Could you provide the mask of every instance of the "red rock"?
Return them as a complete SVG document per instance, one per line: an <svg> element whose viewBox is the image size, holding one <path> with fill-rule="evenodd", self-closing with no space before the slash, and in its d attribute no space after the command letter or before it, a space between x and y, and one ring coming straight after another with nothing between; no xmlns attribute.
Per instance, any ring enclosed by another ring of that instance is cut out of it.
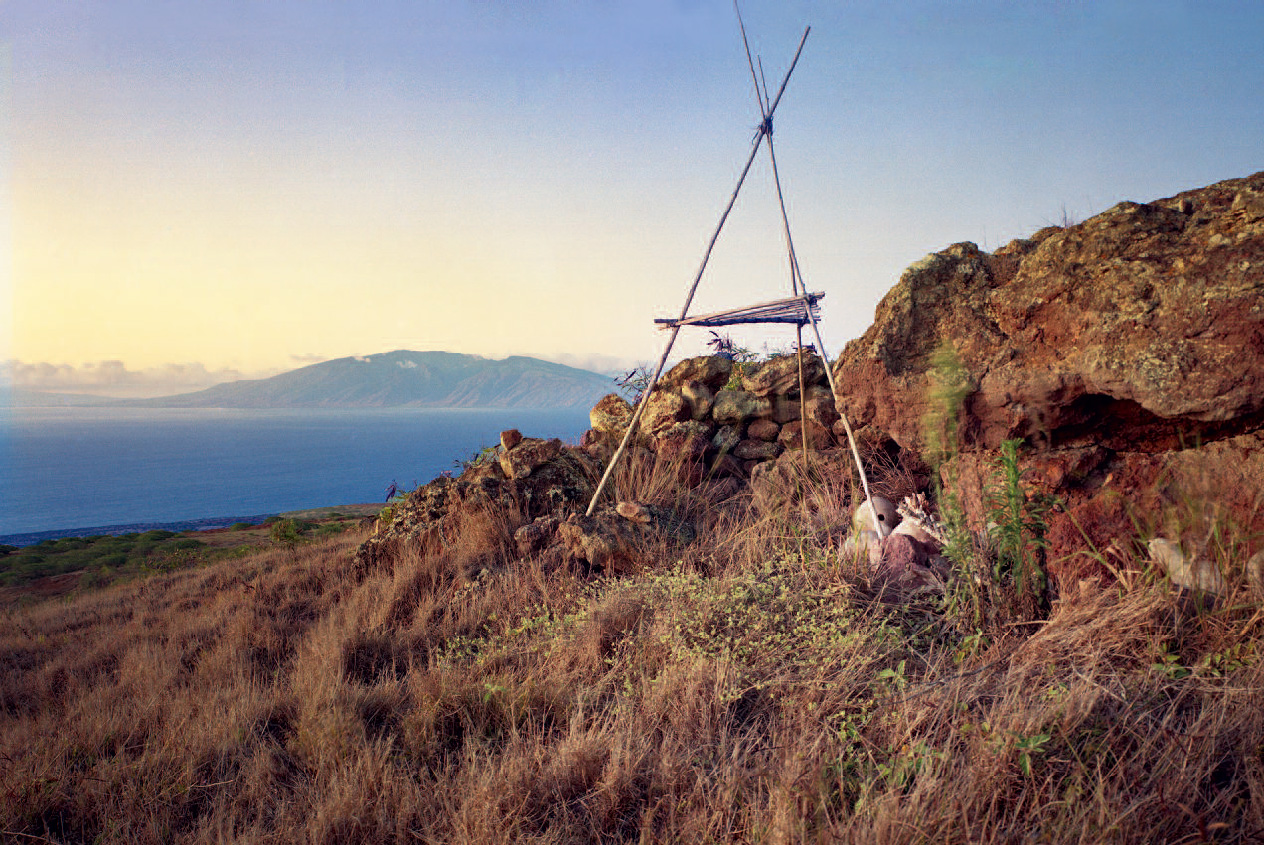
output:
<svg viewBox="0 0 1264 845"><path fill-rule="evenodd" d="M835 444L830 430L814 422L808 421L808 428L809 448L816 450L827 449ZM781 429L778 440L781 446L788 450L799 449L802 444L802 424L799 420L785 424Z"/></svg>
<svg viewBox="0 0 1264 845"><path fill-rule="evenodd" d="M777 423L770 419L760 419L752 422L747 429L747 437L751 439L770 442L777 441L781 428Z"/></svg>

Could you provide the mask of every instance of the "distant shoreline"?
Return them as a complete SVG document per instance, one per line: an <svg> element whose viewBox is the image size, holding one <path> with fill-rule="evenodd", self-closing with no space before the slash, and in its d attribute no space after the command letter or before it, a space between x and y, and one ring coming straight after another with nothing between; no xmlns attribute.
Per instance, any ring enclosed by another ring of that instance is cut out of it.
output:
<svg viewBox="0 0 1264 845"><path fill-rule="evenodd" d="M369 503L356 504L241 516L214 517L170 522L147 522L129 523L105 526L94 526L0 535L0 544L21 547L35 545L46 540L56 540L65 538L131 534L158 530L178 533L225 528L237 523L260 524L272 517L315 519L325 518L334 513L357 516L367 516L378 512L385 505Z"/></svg>

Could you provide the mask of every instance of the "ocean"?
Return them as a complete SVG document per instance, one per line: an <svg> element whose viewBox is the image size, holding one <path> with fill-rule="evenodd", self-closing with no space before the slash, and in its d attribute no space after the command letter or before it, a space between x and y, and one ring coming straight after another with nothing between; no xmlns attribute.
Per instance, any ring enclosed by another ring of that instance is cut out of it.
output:
<svg viewBox="0 0 1264 845"><path fill-rule="evenodd" d="M212 527L243 519L309 508L382 501L392 482L407 490L427 482L484 447L498 443L501 430L517 427L525 436L556 437L574 443L588 426L587 410L481 410L457 409L275 410L75 408L0 408L0 543L25 544L52 536L144 530L152 526Z"/></svg>

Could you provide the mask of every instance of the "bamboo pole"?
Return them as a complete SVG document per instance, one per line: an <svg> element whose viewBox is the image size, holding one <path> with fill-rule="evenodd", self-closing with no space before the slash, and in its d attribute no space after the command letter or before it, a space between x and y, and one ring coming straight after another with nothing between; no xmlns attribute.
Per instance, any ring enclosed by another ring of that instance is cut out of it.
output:
<svg viewBox="0 0 1264 845"><path fill-rule="evenodd" d="M800 403L801 446L804 474L804 484L807 485L810 470L809 463L809 450L808 446L806 408L803 344L802 343L802 325L796 325L796 346L798 362L798 367Z"/></svg>
<svg viewBox="0 0 1264 845"><path fill-rule="evenodd" d="M817 342L817 347L823 362L835 407L841 418L861 481L863 490L868 501L876 532L881 539L886 536L883 522L879 519L869 486L867 477L856 443L855 437L845 412L838 408L838 393L832 370L832 366L821 337L818 324L814 316L809 314L810 319Z"/></svg>
<svg viewBox="0 0 1264 845"><path fill-rule="evenodd" d="M879 518L871 495L867 477L850 424L845 414L837 406L837 392L829 359L827 355L815 316L809 311L808 315L817 341L817 347L826 371L827 378L835 404L835 409L839 411L862 484L862 488L869 505L875 528L880 538L886 537L883 523ZM802 285L802 277L793 243L775 156L773 138L769 135L768 146L776 190L781 210L792 268L792 275ZM800 420L805 430L807 420Z"/></svg>
<svg viewBox="0 0 1264 845"><path fill-rule="evenodd" d="M710 239L681 311L680 321L685 319L716 242L733 207L765 136L771 141L770 121L799 59L810 30L806 27L776 96L766 110L761 109L764 119L753 141L750 153L728 202ZM623 438L601 478L586 511L586 515L591 515L617 464L627 447L643 414L651 394L661 374L680 329L678 324L673 329L655 370L641 397Z"/></svg>

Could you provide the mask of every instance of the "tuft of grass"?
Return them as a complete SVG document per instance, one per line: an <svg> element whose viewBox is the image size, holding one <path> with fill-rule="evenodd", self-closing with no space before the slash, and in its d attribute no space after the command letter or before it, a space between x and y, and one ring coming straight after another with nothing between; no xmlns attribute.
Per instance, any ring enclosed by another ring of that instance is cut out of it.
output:
<svg viewBox="0 0 1264 845"><path fill-rule="evenodd" d="M626 470L647 474L652 497L694 520L700 539L685 548L648 543L624 577L593 578L517 553L511 538L523 515L470 502L445 523L445 536L359 570L349 564L364 529L111 586L61 602L44 602L0 613L0 830L12 840L197 843L228 840L282 842L939 841L948 842L1247 841L1264 827L1264 617L1231 601L1191 615L1163 583L1138 577L1129 584L1060 583L1038 626L1007 610L961 619L944 605L877 594L821 540L819 519L850 514L850 491L803 489L789 507L761 511L742 495L716 505L673 487L676 471L648 462ZM991 558L979 594L998 606Z"/></svg>

